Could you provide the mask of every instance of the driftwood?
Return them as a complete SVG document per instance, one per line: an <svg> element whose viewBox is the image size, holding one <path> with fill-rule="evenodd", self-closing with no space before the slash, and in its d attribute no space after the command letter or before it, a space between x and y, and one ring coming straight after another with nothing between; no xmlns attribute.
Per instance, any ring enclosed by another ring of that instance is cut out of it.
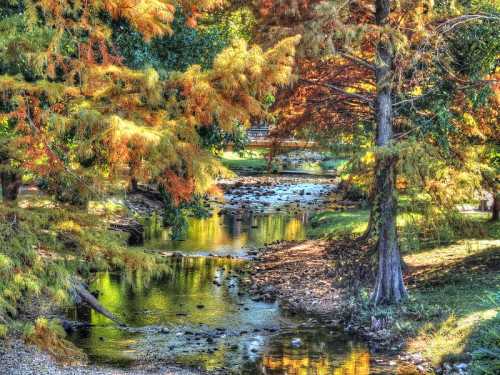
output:
<svg viewBox="0 0 500 375"><path fill-rule="evenodd" d="M82 283L76 280L74 283L73 288L76 294L80 299L86 303L93 309L121 326L127 326L120 321L117 317L103 306L100 303L86 288Z"/></svg>

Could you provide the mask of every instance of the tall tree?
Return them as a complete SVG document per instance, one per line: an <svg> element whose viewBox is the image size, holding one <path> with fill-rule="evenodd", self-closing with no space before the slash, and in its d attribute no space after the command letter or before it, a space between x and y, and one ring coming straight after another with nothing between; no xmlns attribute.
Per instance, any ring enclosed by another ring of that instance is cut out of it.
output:
<svg viewBox="0 0 500 375"><path fill-rule="evenodd" d="M406 295L406 290L403 282L400 256L396 225L397 206L395 193L397 153L391 149L394 135L393 124L393 95L392 91L394 55L395 46L389 35L380 30L376 48L375 65L376 86L377 90L375 105L377 130L376 143L378 150L375 175L375 195L373 212L376 212L376 222L378 237L377 249L379 256L377 279L372 298L373 303L390 302L400 302ZM375 0L375 18L376 24L381 30L388 25L391 6L391 0Z"/></svg>
<svg viewBox="0 0 500 375"><path fill-rule="evenodd" d="M290 100L285 99L281 116L285 124L293 122L315 112L317 117L327 118L326 124L321 126L345 131L343 119L350 130L360 129L354 125L369 120L373 121L375 165L373 173L371 234L376 236L379 259L378 275L372 298L373 303L397 303L405 297L406 292L403 284L396 226L397 202L395 185L398 177L396 171L415 142L421 142L436 150L435 155L454 154L448 151L450 140L460 128L459 120L450 107L455 93L460 93L470 84L468 76L459 77L452 71L447 49L447 32L470 22L498 22L498 15L481 14L457 16L457 8L448 2L436 3L424 0L408 0L395 2L388 0L335 1L260 1L260 12L267 15L262 29L279 29L282 36L299 29L304 35L298 54L302 60L322 61L321 63L298 65L321 67L319 71L301 71L301 78ZM477 89L488 85L488 81L477 82ZM306 97L305 93L314 93L312 97Z"/></svg>

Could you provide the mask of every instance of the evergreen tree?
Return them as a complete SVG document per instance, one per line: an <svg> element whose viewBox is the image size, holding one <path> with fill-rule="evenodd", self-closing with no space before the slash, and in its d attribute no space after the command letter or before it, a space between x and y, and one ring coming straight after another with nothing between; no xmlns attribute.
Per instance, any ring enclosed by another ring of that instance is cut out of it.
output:
<svg viewBox="0 0 500 375"><path fill-rule="evenodd" d="M471 14L466 13L469 8L460 8L453 2L437 2L418 0L393 1L387 0L333 1L272 1L264 0L259 2L259 11L265 17L260 27L264 30L274 29L274 35L287 35L298 30L304 35L299 50L299 63L301 78L289 98L281 102L284 109L281 115L284 126L277 128L286 134L289 124L300 128L303 121L320 123L320 130L336 128L341 133L351 134L368 128L358 125L369 122L373 123L375 161L373 170L372 207L369 229L371 235L376 236L379 259L378 275L372 298L373 303L399 303L407 294L403 285L396 225L397 205L396 193L397 171L404 168L405 158L412 160L416 141L420 148L430 149L442 160L447 157L453 163L453 143L458 144L456 135L461 127L459 117L452 113L452 104L470 87L475 92L492 85L488 80L479 80L470 73L457 78L449 53L451 32L471 23L494 23L498 28L499 16L494 11ZM489 56L498 56L498 46L489 51ZM486 69L479 75L491 74L491 69ZM477 47L476 52L482 56L481 49Z"/></svg>

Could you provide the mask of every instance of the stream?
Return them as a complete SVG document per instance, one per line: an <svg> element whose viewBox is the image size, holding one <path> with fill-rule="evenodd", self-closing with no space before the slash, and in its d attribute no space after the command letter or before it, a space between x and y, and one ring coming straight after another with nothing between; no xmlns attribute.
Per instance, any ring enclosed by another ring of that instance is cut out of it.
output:
<svg viewBox="0 0 500 375"><path fill-rule="evenodd" d="M99 301L107 308L127 324L127 328L120 327L85 306L77 306L68 312L68 318L90 324L70 334L70 339L87 353L92 362L126 367L138 361L164 361L221 373L250 374L347 374L358 375L388 372L376 365L380 360L372 356L362 342L341 332L332 331L309 317L289 314L275 302L265 302L252 297L245 289L245 263L250 261L256 249L272 242L283 240L300 240L306 238L309 216L324 207L334 186L330 178L282 177L267 177L263 176L227 186L223 201L209 203L213 213L210 217L201 219L189 217L187 233L181 242L169 240L168 233L161 230L146 246L161 253L170 252L175 255L168 257L168 272L160 275L99 273L91 284L91 290L98 292Z"/></svg>

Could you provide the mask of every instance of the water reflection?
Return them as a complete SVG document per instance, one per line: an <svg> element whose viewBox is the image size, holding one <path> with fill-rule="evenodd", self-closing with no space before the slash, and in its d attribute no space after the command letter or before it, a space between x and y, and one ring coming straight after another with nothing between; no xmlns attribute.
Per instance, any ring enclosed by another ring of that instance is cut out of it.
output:
<svg viewBox="0 0 500 375"><path fill-rule="evenodd" d="M306 227L309 217L308 211L294 215L284 214L267 214L263 215L251 213L236 215L226 214L220 215L216 212L213 216L206 218L188 218L188 226L186 236L183 241L176 241L170 240L168 230L161 231L158 237L150 240L147 245L150 248L158 250L173 250L193 254L206 254L211 253L219 255L233 255L238 256L245 255L247 249L257 247L280 240L303 240L306 235Z"/></svg>
<svg viewBox="0 0 500 375"><path fill-rule="evenodd" d="M269 345L270 349L263 356L260 362L260 373L267 374L307 375L311 374L318 375L326 374L339 375L370 375L370 356L366 349L361 345L348 341L340 335L325 335L317 331L303 332L301 336L305 343L301 348L295 348L290 345L297 333L281 335L277 340L272 340Z"/></svg>
<svg viewBox="0 0 500 375"><path fill-rule="evenodd" d="M252 300L241 288L241 260L201 257L172 258L171 273L153 278L101 273L92 284L92 289L99 292L99 299L105 306L132 328L121 329L101 315L84 308L75 309L69 313L71 319L92 323L91 329L81 329L70 337L78 346L84 348L93 361L125 366L138 359L173 361L188 365L200 366L208 370L226 368L237 374L350 374L363 375L369 373L369 357L363 346L340 334L319 328L298 328L302 317L287 317L276 305Z"/></svg>

